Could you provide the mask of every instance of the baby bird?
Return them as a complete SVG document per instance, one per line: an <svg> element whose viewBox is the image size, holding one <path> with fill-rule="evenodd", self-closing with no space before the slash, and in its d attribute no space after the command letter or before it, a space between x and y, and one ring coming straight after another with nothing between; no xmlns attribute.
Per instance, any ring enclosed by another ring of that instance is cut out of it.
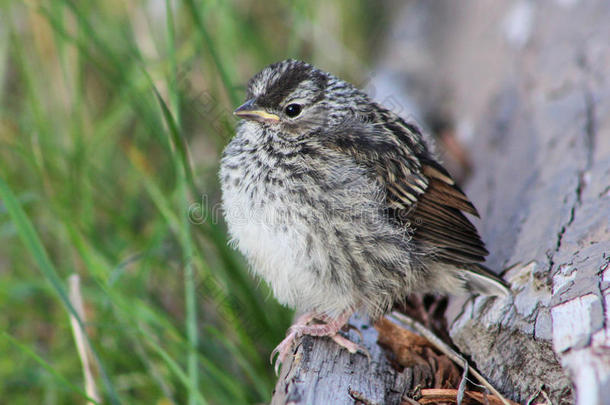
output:
<svg viewBox="0 0 610 405"><path fill-rule="evenodd" d="M270 285L278 301L303 313L271 355L279 353L278 364L285 360L295 340L303 335L328 336L354 354L360 347L338 333L356 310L376 320L412 292L457 293L467 291L489 295L508 295L508 290L503 281L480 264L488 253L476 229L463 213L479 216L477 211L446 170L433 157L419 129L370 99L366 94L348 83L307 63L295 60L285 60L266 67L249 81L245 103L233 112L242 119L235 136L224 150L220 172L224 213L232 241L248 260L254 272Z"/></svg>

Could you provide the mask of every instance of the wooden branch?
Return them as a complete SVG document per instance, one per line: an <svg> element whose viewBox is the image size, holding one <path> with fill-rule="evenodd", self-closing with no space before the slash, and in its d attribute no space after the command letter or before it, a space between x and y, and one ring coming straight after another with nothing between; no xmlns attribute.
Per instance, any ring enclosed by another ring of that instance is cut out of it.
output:
<svg viewBox="0 0 610 405"><path fill-rule="evenodd" d="M473 143L474 174L467 192L482 212L481 230L491 252L490 265L497 269L512 267L505 275L516 294L513 308L507 309L477 299L467 304L450 329L453 340L462 351L471 355L477 366L502 392L512 392L514 400L525 401L541 387L554 403L572 402L569 374L576 389L576 402L583 404L603 403L610 387L609 316L608 312L610 271L604 270L610 250L610 122L606 117L610 116L610 49L607 45L610 29L607 25L591 23L610 16L608 2L594 1L572 7L550 4L531 3L536 18L528 27L530 34L521 45L489 41L478 44L476 51L495 56L497 65L510 66L502 71L484 71L481 64L472 64L469 75L453 77L464 92L455 96L461 100L455 115L475 118L477 135ZM493 92L476 94L477 77L490 77L498 83ZM456 41L456 55L473 45ZM516 6L510 5L502 18L510 18ZM476 111L468 106L486 106Z"/></svg>
<svg viewBox="0 0 610 405"><path fill-rule="evenodd" d="M356 397L363 404L397 404L401 402L401 397L414 387L413 382L425 375L429 380L433 375L432 369L421 366L415 370L400 373L392 366L377 343L378 332L365 320L355 315L350 319L350 323L361 331L363 338L361 342L371 355L371 362L363 354L351 354L329 339L314 338L309 336L303 337L294 357L286 362L282 367L272 401L272 405L287 404L353 404ZM347 336L353 341L359 342L359 335L351 330Z"/></svg>

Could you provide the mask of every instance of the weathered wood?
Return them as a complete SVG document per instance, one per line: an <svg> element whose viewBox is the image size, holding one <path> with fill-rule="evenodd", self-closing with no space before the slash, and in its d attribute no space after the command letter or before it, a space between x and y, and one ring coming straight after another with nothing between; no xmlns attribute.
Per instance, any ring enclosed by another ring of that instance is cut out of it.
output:
<svg viewBox="0 0 610 405"><path fill-rule="evenodd" d="M575 385L577 402L583 404L604 403L610 390L610 359L606 302L610 292L600 271L610 251L610 198L605 194L610 184L610 80L609 26L600 22L610 20L610 2L596 1L570 5L558 2L530 3L531 21L510 21L520 3L507 6L507 16L500 20L503 24L526 24L521 30L528 32L519 44L486 41L488 48L478 48L480 52L502 49L513 58L504 58L512 71L497 78L498 87L473 104L490 106L477 111L468 111L468 104L461 103L455 114L478 118L473 142L474 176L467 190L482 212L481 231L491 253L489 264L496 268L512 267L505 275L516 294L514 305L508 309L496 305L483 307L478 299L468 305L450 328L450 335L461 350L471 355L480 371L515 400L524 401L543 386L554 403L572 402L567 374ZM468 76L454 78L461 89L476 89L476 76L486 74L475 65Z"/></svg>
<svg viewBox="0 0 610 405"><path fill-rule="evenodd" d="M371 358L370 362L364 354L351 354L329 339L314 338L307 336L302 339L294 357L283 365L272 401L272 405L287 404L354 404L355 397L364 398L371 404L399 404L403 394L412 389L414 380L421 380L423 375L430 379L432 374L431 370L419 367L402 373L395 370L390 364L377 342L378 333L370 324L356 315L349 322L359 328L363 336L362 342L356 332L350 331L348 336L352 341L359 342L369 351Z"/></svg>
<svg viewBox="0 0 610 405"><path fill-rule="evenodd" d="M483 216L478 225L491 253L488 266L498 269L508 268L503 277L511 283L515 300L452 300L450 311L450 335L457 346L500 391L515 401L526 402L542 390L555 403L602 404L610 398L610 49L610 1L509 1L481 2L470 0L457 2L411 1L403 13L397 13L396 29L387 46L379 76L372 78L378 100L392 100L397 106L416 104L427 118L435 108L464 135L473 159L473 175L466 191ZM374 403L399 403L401 395L422 382L421 376L408 368L401 374L391 367L375 343L375 329L364 331L365 345L374 357L370 366L362 355L350 355L323 339L304 338L295 361L285 367L279 379L273 403L355 403L348 393L350 387ZM400 88L414 95L415 103L401 100Z"/></svg>

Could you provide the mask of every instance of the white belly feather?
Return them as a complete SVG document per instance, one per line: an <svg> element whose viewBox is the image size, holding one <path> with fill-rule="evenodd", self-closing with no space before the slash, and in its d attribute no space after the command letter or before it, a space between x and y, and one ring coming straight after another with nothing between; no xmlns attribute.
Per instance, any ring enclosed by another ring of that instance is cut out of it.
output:
<svg viewBox="0 0 610 405"><path fill-rule="evenodd" d="M242 187L227 187L223 186L223 206L232 244L240 250L248 260L253 271L270 285L276 298L281 304L304 311L318 309L325 306L324 311L330 313L341 312L348 304L339 299L329 303L327 286L323 285L312 269L323 269L328 266L323 262L326 258L315 249L310 256L305 255L307 243L307 235L310 234L309 226L296 216L286 212L286 206L278 200L271 201L261 198L255 193L253 197Z"/></svg>

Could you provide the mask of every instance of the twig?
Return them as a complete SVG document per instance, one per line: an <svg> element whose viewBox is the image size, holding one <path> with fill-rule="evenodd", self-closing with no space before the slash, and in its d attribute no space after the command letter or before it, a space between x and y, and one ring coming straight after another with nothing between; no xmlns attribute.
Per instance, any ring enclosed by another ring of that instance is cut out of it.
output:
<svg viewBox="0 0 610 405"><path fill-rule="evenodd" d="M544 389L544 386L541 386L538 390L531 395L526 403L526 405L530 405L534 403L534 401L539 398L538 397L542 395L546 402L543 403L543 405L552 405L552 402L548 396Z"/></svg>
<svg viewBox="0 0 610 405"><path fill-rule="evenodd" d="M473 368L469 366L467 360L465 359L440 339L431 331L421 324L411 318L396 312L392 312L391 316L393 320L401 324L404 324L412 328L426 338L440 351L456 363L462 365L465 371L465 376L468 371L484 386L493 394L499 398L504 405L510 405L510 402L501 394L479 373ZM458 398L463 398L463 393L465 389L465 378L464 376L459 388Z"/></svg>
<svg viewBox="0 0 610 405"><path fill-rule="evenodd" d="M401 405L421 405L419 402L411 398L404 396L401 400Z"/></svg>
<svg viewBox="0 0 610 405"><path fill-rule="evenodd" d="M468 373L470 368L468 363L465 360L463 363L463 371L462 378L458 387L457 394L457 405L461 405L464 397L464 394L466 390L466 385Z"/></svg>
<svg viewBox="0 0 610 405"><path fill-rule="evenodd" d="M442 403L457 403L458 390L454 389L423 389L421 392L421 396L417 402L422 405L428 405ZM484 403L494 405L499 405L502 403L500 398L496 396L489 396L485 393L476 391L466 391L465 395L469 404L477 403L478 404ZM515 402L511 402L512 405L517 405Z"/></svg>
<svg viewBox="0 0 610 405"><path fill-rule="evenodd" d="M98 403L102 403L99 395L92 370L92 363L88 343L84 336L84 332L81 327L77 319L70 313L70 321L77 349L82 365L85 382L85 390L88 397L94 400ZM80 286L80 277L76 274L69 276L69 298L72 305L83 323L86 323L84 308Z"/></svg>

